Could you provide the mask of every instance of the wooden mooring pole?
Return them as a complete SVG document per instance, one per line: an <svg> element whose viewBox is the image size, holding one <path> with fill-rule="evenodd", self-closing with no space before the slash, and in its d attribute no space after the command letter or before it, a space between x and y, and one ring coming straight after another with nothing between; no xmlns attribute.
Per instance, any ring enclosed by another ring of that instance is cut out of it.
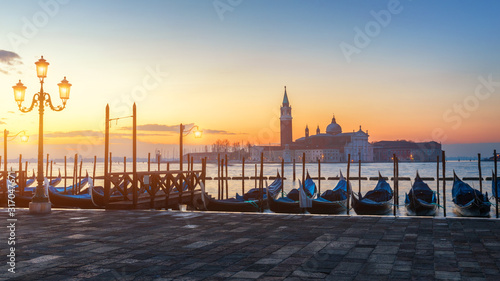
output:
<svg viewBox="0 0 500 281"><path fill-rule="evenodd" d="M77 183L78 181L78 194L80 194L81 190L81 184L82 176L82 172L83 160L81 160L80 163L79 173L79 177Z"/></svg>
<svg viewBox="0 0 500 281"><path fill-rule="evenodd" d="M93 174L92 174L95 179L96 176L96 162L97 158L98 157L94 156Z"/></svg>
<svg viewBox="0 0 500 281"><path fill-rule="evenodd" d="M394 195L393 202L394 206L393 207L393 215L396 216L396 211L397 199L396 182L396 167L397 159L395 154L393 154L393 176L394 192L393 197Z"/></svg>
<svg viewBox="0 0 500 281"><path fill-rule="evenodd" d="M49 154L47 154L46 165L46 170L45 175L48 176L49 174Z"/></svg>
<svg viewBox="0 0 500 281"><path fill-rule="evenodd" d="M18 185L20 189L24 191L25 185L26 185L26 181L24 179L22 169L22 154L20 154L19 157L19 180Z"/></svg>
<svg viewBox="0 0 500 281"><path fill-rule="evenodd" d="M245 193L245 185L244 187L245 183L245 157L243 157L242 160L242 195L246 194Z"/></svg>
<svg viewBox="0 0 500 281"><path fill-rule="evenodd" d="M281 166L281 189L282 197L284 197L284 181L285 177L284 172L284 159L282 159Z"/></svg>
<svg viewBox="0 0 500 281"><path fill-rule="evenodd" d="M133 108L133 123L132 128L133 126L132 147L132 154L133 158L132 161L133 177L132 182L133 196L133 207L136 208L138 200L138 186L137 165L137 117L136 104L134 101Z"/></svg>
<svg viewBox="0 0 500 281"><path fill-rule="evenodd" d="M321 163L319 157L317 161L318 163L318 194L321 194Z"/></svg>
<svg viewBox="0 0 500 281"><path fill-rule="evenodd" d="M479 183L480 191L482 194L482 177L481 160L481 155L482 154L478 153L478 165L479 179Z"/></svg>
<svg viewBox="0 0 500 281"><path fill-rule="evenodd" d="M358 159L358 192L361 193L361 159L362 158Z"/></svg>
<svg viewBox="0 0 500 281"><path fill-rule="evenodd" d="M436 168L436 185L437 199L437 204L440 205L440 195L439 176L440 158L438 154L436 162L437 163Z"/></svg>
<svg viewBox="0 0 500 281"><path fill-rule="evenodd" d="M67 156L64 156L64 193L66 193L67 189L66 191L67 185Z"/></svg>
<svg viewBox="0 0 500 281"><path fill-rule="evenodd" d="M78 154L75 154L74 158L73 175L72 173L73 184L73 188L71 190L71 194L76 195L75 191L76 189L77 172L77 168L78 164L77 165L78 158Z"/></svg>
<svg viewBox="0 0 500 281"><path fill-rule="evenodd" d="M151 162L151 153L148 153L148 172L150 172L151 168L150 166Z"/></svg>
<svg viewBox="0 0 500 281"><path fill-rule="evenodd" d="M294 157L293 162L293 181L297 180L296 179L296 161Z"/></svg>
<svg viewBox="0 0 500 281"><path fill-rule="evenodd" d="M157 171L160 171L161 169L160 165L161 163L161 159L160 155L156 155L157 167Z"/></svg>
<svg viewBox="0 0 500 281"><path fill-rule="evenodd" d="M498 151L494 150L494 168L495 172L494 181L494 186L496 193L495 199L496 205L496 218L499 218L499 209L498 205L499 201L498 199L499 195L498 190L498 178L497 163L498 157L497 152Z"/></svg>
<svg viewBox="0 0 500 281"><path fill-rule="evenodd" d="M442 164L443 182L443 214L445 218L446 216L446 172L445 174L446 168L446 161L445 152L443 149L442 154Z"/></svg>
<svg viewBox="0 0 500 281"><path fill-rule="evenodd" d="M257 188L257 164L255 164L255 168L254 183L254 188Z"/></svg>
<svg viewBox="0 0 500 281"><path fill-rule="evenodd" d="M126 156L124 156L124 161L123 159L124 163L123 161L124 165L123 168L123 172L126 173Z"/></svg>
<svg viewBox="0 0 500 281"><path fill-rule="evenodd" d="M352 155L348 154L347 172L347 187L349 190L350 186L350 170L351 156ZM350 213L350 194L348 194L347 199L347 205L346 214L349 215Z"/></svg>
<svg viewBox="0 0 500 281"><path fill-rule="evenodd" d="M221 181L220 179L221 183L221 199L224 199L224 159L221 159Z"/></svg>
<svg viewBox="0 0 500 281"><path fill-rule="evenodd" d="M263 175L263 167L264 169L263 162L264 164L263 152L261 152L261 156L260 173L260 177L259 190L260 212L263 212Z"/></svg>
<svg viewBox="0 0 500 281"><path fill-rule="evenodd" d="M221 191L220 180L220 153L218 153L217 158L217 175L218 191L218 200L222 199L221 198L221 193L220 189Z"/></svg>
<svg viewBox="0 0 500 281"><path fill-rule="evenodd" d="M104 204L107 204L109 199L110 191L110 183L108 175L108 172L111 172L111 169L108 170L108 163L109 159L108 157L110 152L109 151L109 104L106 105L105 114L105 136L104 157Z"/></svg>
<svg viewBox="0 0 500 281"><path fill-rule="evenodd" d="M299 189L301 184L302 185L304 185L305 177L305 152L303 152L302 159L302 181L300 185L299 184Z"/></svg>
<svg viewBox="0 0 500 281"><path fill-rule="evenodd" d="M228 199L228 158L226 153L225 156L225 172L226 170L225 175L226 191L226 199Z"/></svg>
<svg viewBox="0 0 500 281"><path fill-rule="evenodd" d="M397 196L397 203L396 207L399 208L399 190L400 192L399 185L399 159L400 158L396 157L396 180Z"/></svg>

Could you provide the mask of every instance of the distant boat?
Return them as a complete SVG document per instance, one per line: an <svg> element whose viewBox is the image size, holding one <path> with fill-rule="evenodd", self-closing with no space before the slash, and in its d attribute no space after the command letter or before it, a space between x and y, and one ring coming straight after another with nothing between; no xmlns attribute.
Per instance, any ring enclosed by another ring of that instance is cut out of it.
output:
<svg viewBox="0 0 500 281"><path fill-rule="evenodd" d="M462 216L471 216L478 217L476 216L484 217L489 216L491 205L487 197L487 192L486 195L482 194L479 190L474 189L469 185L458 178L458 177L454 172L454 181L452 191L452 198L455 205L455 212Z"/></svg>
<svg viewBox="0 0 500 281"><path fill-rule="evenodd" d="M379 172L379 177L377 185L374 189L369 191L362 197L359 192L357 198L352 192L352 205L355 211L359 215L382 215L387 214L391 211L393 203L393 193L392 189Z"/></svg>
<svg viewBox="0 0 500 281"><path fill-rule="evenodd" d="M437 201L436 192L432 191L429 187L420 177L418 171L414 182L408 194L405 194L405 206L409 215L426 216L431 216L435 215L437 206Z"/></svg>

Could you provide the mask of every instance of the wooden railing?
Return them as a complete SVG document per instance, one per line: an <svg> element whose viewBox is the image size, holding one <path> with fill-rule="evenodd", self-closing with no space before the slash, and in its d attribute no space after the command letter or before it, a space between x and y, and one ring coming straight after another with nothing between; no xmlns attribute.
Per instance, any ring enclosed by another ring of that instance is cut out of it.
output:
<svg viewBox="0 0 500 281"><path fill-rule="evenodd" d="M104 184L105 204L110 203L110 196L113 196L114 201L119 198L123 201L131 201L135 209L139 200L143 200L148 197L153 207L154 201L159 197L165 197L165 205L167 205L171 195L178 192L178 199L187 193L193 197L196 190L199 190L200 183L204 181L205 174L204 169L198 170L182 171L178 170L162 171L154 171L128 172L110 173L106 176L97 178L104 179Z"/></svg>

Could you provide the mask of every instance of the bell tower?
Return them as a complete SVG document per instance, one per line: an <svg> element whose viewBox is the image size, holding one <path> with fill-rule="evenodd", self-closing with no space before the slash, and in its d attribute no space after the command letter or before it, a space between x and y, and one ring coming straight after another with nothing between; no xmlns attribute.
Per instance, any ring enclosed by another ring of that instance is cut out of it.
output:
<svg viewBox="0 0 500 281"><path fill-rule="evenodd" d="M280 125L281 146L283 147L288 144L292 144L292 122L291 109L288 98L286 90L286 85L284 88L284 96L282 105L280 109L281 110Z"/></svg>

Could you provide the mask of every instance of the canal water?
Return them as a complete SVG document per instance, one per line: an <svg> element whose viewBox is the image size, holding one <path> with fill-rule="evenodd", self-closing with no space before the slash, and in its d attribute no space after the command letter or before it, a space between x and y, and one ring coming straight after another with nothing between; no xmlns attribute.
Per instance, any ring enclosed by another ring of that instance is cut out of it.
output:
<svg viewBox="0 0 500 281"><path fill-rule="evenodd" d="M417 170L421 177L431 177L436 179L437 163L399 162L399 177L409 177L411 181L399 180L399 207L397 212L401 217L406 215L404 204L405 193L409 191L414 180ZM453 170L460 178L469 177L479 178L477 161L446 161L446 177L453 177ZM388 183L394 188L393 180L389 179L393 177L393 163L362 163L360 176L369 178L378 176L379 171L385 177L389 178ZM302 164L296 164L296 181L292 181L293 173L293 164L284 164L284 174L286 178L283 189L287 192L294 188L298 188L302 175ZM321 163L321 178L336 177L340 175L340 171L347 177L347 163ZM446 209L447 216L456 216L453 211L453 204L451 196L453 181L446 181ZM275 176L278 170L281 174L281 163L272 164L264 163L264 176ZM228 180L230 197L242 192L242 180ZM481 161L483 179L491 177L494 166L493 161ZM242 177L242 163L234 164L229 163L228 168L229 177ZM218 186L217 180L206 180L206 191L216 198ZM361 193L363 194L374 188L377 182L376 180L361 180ZM318 163L307 163L305 168L312 177L318 177ZM245 163L245 177L255 177L255 163ZM337 180L321 180L321 192L335 187ZM207 177L217 177L217 164L207 163ZM491 180L482 180L483 192L487 192L491 198L492 185ZM258 181L253 180L245 180L245 191L258 186ZM113 162L112 167L113 172L123 172L123 162ZM352 163L349 174L353 177L358 177L358 163ZM53 166L53 176L57 175L59 168L64 176L64 164L58 163ZM93 163L83 163L83 176L87 170L92 176L93 168ZM138 162L137 167L138 171L147 171L148 163ZM97 163L96 176L102 176L104 169L102 163ZM468 184L475 188L479 189L479 180L465 180ZM359 180L352 180L351 184L354 191L359 192ZM436 190L436 180L425 181L431 189ZM170 169L175 170L179 168L178 163L170 163ZM29 163L28 172L36 168L36 163ZM201 163L194 163L194 170L201 169ZM130 161L127 165L127 172L132 171L132 164ZM157 163L151 163L151 170L157 170ZM439 208L436 216L443 216L443 209ZM68 176L72 174L72 166L68 165ZM491 215L495 216L495 206L492 204ZM442 177L442 166L440 162L439 169L439 176ZM166 163L161 163L161 170L166 170ZM440 192L442 197L443 184L440 180ZM260 162L257 166L257 176L260 172ZM95 185L103 185L98 180ZM354 209L349 213L355 215ZM273 180L267 180L268 185ZM184 169L188 168L186 162ZM441 205L444 205L441 198ZM318 185L318 181L314 180Z"/></svg>

